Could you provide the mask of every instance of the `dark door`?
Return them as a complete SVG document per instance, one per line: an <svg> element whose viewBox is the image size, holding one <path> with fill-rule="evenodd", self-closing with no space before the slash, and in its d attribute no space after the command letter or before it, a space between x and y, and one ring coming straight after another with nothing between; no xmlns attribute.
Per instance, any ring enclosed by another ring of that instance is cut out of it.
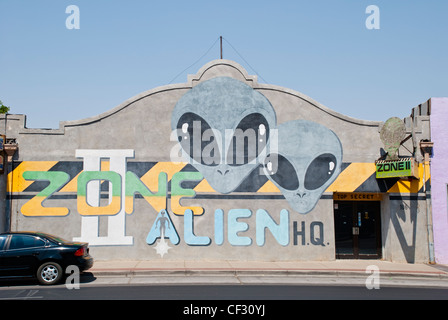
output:
<svg viewBox="0 0 448 320"><path fill-rule="evenodd" d="M343 259L381 259L381 236L380 205L380 201L335 201L334 217L335 225L335 234L336 258Z"/></svg>

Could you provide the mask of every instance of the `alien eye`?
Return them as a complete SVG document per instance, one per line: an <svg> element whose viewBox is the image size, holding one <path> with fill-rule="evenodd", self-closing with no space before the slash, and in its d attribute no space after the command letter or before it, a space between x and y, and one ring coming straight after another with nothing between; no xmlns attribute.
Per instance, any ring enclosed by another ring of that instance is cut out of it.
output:
<svg viewBox="0 0 448 320"><path fill-rule="evenodd" d="M266 170L269 175L270 179L274 180L278 185L287 190L297 190L299 187L299 181L297 177L296 171L293 165L286 158L279 154L269 154L266 158L264 164Z"/></svg>
<svg viewBox="0 0 448 320"><path fill-rule="evenodd" d="M314 159L308 167L305 176L305 188L309 190L314 190L320 187L326 183L330 179L334 173L336 168L337 161L334 155L330 154L322 154Z"/></svg>
<svg viewBox="0 0 448 320"><path fill-rule="evenodd" d="M258 113L254 113L248 115L241 120L235 129L227 155L227 164L234 166L244 165L256 159L265 148L269 137L269 126L264 116Z"/></svg>
<svg viewBox="0 0 448 320"><path fill-rule="evenodd" d="M219 149L218 143L209 124L201 117L194 113L186 113L181 116L178 122L177 127L178 140L182 148L191 158L200 163L206 165L215 166L219 164L221 159Z"/></svg>

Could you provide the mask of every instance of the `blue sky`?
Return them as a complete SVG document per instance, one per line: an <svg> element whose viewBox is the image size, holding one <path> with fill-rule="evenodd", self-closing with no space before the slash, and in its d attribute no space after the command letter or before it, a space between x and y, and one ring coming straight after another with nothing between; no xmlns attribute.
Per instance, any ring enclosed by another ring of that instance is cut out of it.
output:
<svg viewBox="0 0 448 320"><path fill-rule="evenodd" d="M0 0L0 100L11 108L10 113L27 114L27 126L31 128L57 128L60 121L82 119L105 112L137 94L161 85L185 82L188 74L194 74L204 64L219 57L219 35L224 37L224 58L238 62L251 74L259 73L259 81L294 89L338 112L359 119L384 121L393 116L407 117L412 108L432 97L448 97L448 0L355 0L271 1L257 0L222 1L80 0ZM364 23L369 15L365 12L368 5L376 5L380 10L380 30L368 30ZM68 30L65 23L68 16L65 8L70 5L77 5L80 11L80 30Z"/></svg>

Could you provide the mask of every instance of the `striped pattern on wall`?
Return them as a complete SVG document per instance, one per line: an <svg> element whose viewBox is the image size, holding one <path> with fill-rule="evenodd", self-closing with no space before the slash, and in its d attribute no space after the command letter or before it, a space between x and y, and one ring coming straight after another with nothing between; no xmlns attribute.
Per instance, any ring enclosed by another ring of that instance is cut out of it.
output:
<svg viewBox="0 0 448 320"><path fill-rule="evenodd" d="M339 192L359 192L415 194L423 191L424 180L429 186L430 176L430 171L427 167L424 175L424 165L419 164L419 179L401 179L397 178L381 179L375 179L375 163L344 163L339 177L327 188L326 193ZM14 168L8 175L7 191L10 197L14 198L21 194L26 198L26 194L30 195L41 192L47 186L49 182L28 180L24 178L23 173L27 171L62 171L69 175L69 181L57 192L53 196L60 194L71 194L77 192L77 179L83 168L83 161L24 161L14 163ZM157 190L159 172L165 172L168 177L168 190L172 190L169 186L171 179L176 172L196 172L195 168L189 164L185 163L159 162L138 162L128 161L126 170L132 172L151 190ZM258 170L254 170L232 194L246 193L267 194L278 194L279 197L283 198L279 189L264 175L260 175ZM216 192L204 179L200 181L185 181L182 187L194 190L198 194L209 194L219 197L220 193ZM101 161L101 171L109 171L109 161ZM102 191L108 190L109 183L105 182L101 186Z"/></svg>

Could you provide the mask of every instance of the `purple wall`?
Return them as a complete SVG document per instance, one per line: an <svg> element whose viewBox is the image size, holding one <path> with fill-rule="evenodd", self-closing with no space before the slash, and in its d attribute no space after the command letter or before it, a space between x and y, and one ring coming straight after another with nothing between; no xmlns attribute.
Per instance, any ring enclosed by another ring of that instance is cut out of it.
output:
<svg viewBox="0 0 448 320"><path fill-rule="evenodd" d="M447 187L448 183L448 98L431 98L431 114L430 118L431 132L431 139L434 143L433 152L433 156L431 160L431 180L432 202L434 241L435 258L437 263L444 264L448 264L448 210L447 203L448 191Z"/></svg>

